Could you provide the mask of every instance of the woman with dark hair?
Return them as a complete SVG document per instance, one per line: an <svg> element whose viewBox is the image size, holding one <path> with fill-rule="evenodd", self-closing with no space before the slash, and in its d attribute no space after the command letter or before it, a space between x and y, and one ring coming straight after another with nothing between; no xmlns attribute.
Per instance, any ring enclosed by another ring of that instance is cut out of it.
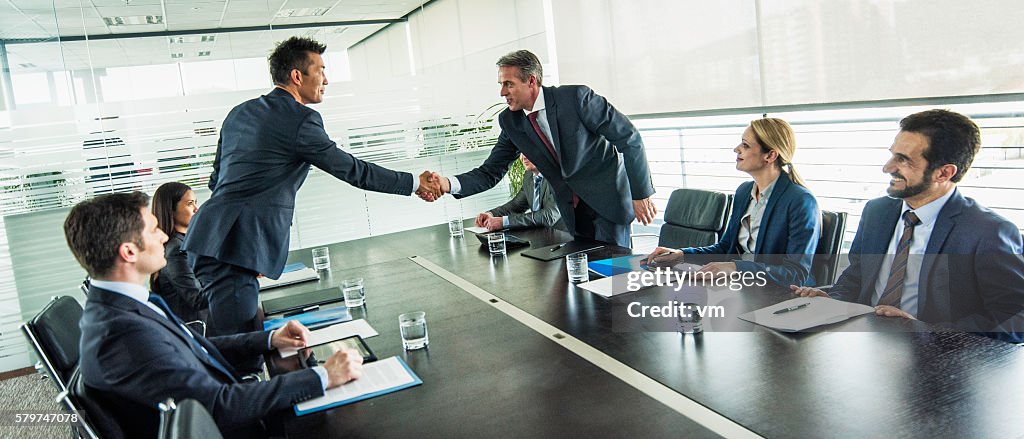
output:
<svg viewBox="0 0 1024 439"><path fill-rule="evenodd" d="M186 253L180 249L192 217L199 210L195 194L189 186L178 182L170 182L162 185L156 190L152 202L152 210L158 221L158 226L169 238L164 247L165 256L167 263L165 267L153 275L150 281L151 290L162 297L173 311L185 322L199 320L206 322L208 318L208 300L201 292L201 286L188 263Z"/></svg>

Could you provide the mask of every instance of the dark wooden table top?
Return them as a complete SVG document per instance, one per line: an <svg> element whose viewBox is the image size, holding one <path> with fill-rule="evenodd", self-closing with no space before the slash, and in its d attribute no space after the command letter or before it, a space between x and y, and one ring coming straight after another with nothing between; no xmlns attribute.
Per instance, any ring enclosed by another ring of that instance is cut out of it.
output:
<svg viewBox="0 0 1024 439"><path fill-rule="evenodd" d="M649 437L715 437L713 433L626 384L403 257L398 257L382 262L345 268L336 263L332 275L320 281L271 290L264 294L269 297L336 285L345 277L364 277L367 304L353 311L354 318L365 318L380 334L365 340L380 360L399 355L423 381L423 385L301 417L290 415L284 424L288 438L377 437L557 437L584 436ZM430 343L427 349L407 352L402 349L396 316L409 311L426 311Z"/></svg>
<svg viewBox="0 0 1024 439"><path fill-rule="evenodd" d="M533 422L553 425L520 426L506 404L484 395L475 403L455 406L442 400L453 396L449 391L432 389L430 396L415 396L426 391L413 389L291 421L288 433L338 431L387 436L415 430L412 413L437 416L439 426L466 409L471 419L497 418L481 427L466 424L443 432L452 434L531 435L549 436L594 431L601 436L629 434L629 427L649 435L701 436L710 433L675 412L646 406L658 404L559 347L408 260L413 254L436 264L758 434L768 437L1024 437L1024 348L969 334L949 332L918 322L867 315L806 333L784 334L739 320L734 316L791 298L786 290L751 287L738 292L711 291L709 301L726 309L726 317L706 320L704 334L683 336L675 332L626 332L620 326L628 301L659 304L673 295L655 288L606 299L568 284L564 260L543 262L519 256L520 250L510 250L508 257L492 259L474 238L450 239L443 225L332 245L332 275L320 281L267 292L267 297L332 286L355 273L367 278L368 320L382 335L367 341L380 358L402 353L395 320L399 312L426 310L432 340L429 367L443 361L447 370L431 367L420 377L458 393L487 390L523 373L534 372L529 381L593 380L608 390L580 395L579 382L552 393L528 393L528 385L502 394L523 403L571 411L550 419L531 411ZM566 234L543 229L511 232L538 247L567 240ZM566 424L602 423L606 416L617 416L623 430L566 428ZM591 261L626 254L627 249L608 247L589 253ZM383 398L400 399L374 415L388 417L387 422L361 414L385 403ZM547 378L532 365L551 362L570 368L552 370ZM482 357L507 355L514 360L477 365ZM419 351L405 354L411 367L420 374ZM308 250L293 251L293 261L311 262ZM468 325L479 328L469 335L458 330ZM625 407L648 412L630 414L618 412ZM460 349L447 350L452 339L460 341ZM468 360L474 367L456 379ZM434 347L435 330L440 340L447 348ZM377 280L380 269L389 274ZM602 405L616 408L605 413ZM391 289L383 296L377 289Z"/></svg>

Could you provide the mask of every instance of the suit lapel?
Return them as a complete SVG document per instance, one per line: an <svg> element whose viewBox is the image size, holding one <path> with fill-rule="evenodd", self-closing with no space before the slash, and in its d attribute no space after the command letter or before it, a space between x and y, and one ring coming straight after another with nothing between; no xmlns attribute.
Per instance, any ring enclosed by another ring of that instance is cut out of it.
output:
<svg viewBox="0 0 1024 439"><path fill-rule="evenodd" d="M785 192L791 184L787 174L783 172L780 174L769 198L759 226L759 238L755 244L755 254L761 254L762 243L766 239L759 239L764 237L774 209ZM752 189L756 186L756 182Z"/></svg>
<svg viewBox="0 0 1024 439"><path fill-rule="evenodd" d="M931 286L929 281L933 278L931 274L939 254L956 223L955 217L962 212L965 201L955 188L954 193L940 211L930 236L921 267L918 294L918 309L919 313L923 310L927 295Z"/></svg>
<svg viewBox="0 0 1024 439"><path fill-rule="evenodd" d="M565 157L563 151L560 147L560 142L558 134L557 102L554 98L554 87L545 87L543 88L545 95L545 111L550 131L552 144L559 157L564 161Z"/></svg>
<svg viewBox="0 0 1024 439"><path fill-rule="evenodd" d="M541 169L559 169L558 165L553 159L537 134L534 130L532 125L524 113L520 111L511 113L510 115L522 137L528 139L529 145L516 145L524 154ZM551 172L542 172L546 177ZM524 148L521 146L527 146L528 148Z"/></svg>
<svg viewBox="0 0 1024 439"><path fill-rule="evenodd" d="M746 212L746 209L753 197L752 194L756 183L750 181L749 186L749 190L742 190L737 192L733 205L736 206L744 206L742 210L733 208L729 222L736 224L735 237L732 241L732 245L729 250L730 254L739 255L741 252L739 242L739 232L742 227L742 219Z"/></svg>
<svg viewBox="0 0 1024 439"><path fill-rule="evenodd" d="M881 207L877 220L866 224L864 232L877 239L866 240L865 247L860 253L877 262L863 265L865 271L862 280L862 291L873 293L882 262L888 250L888 246L893 236L896 225L901 215L902 201L889 198L887 205Z"/></svg>

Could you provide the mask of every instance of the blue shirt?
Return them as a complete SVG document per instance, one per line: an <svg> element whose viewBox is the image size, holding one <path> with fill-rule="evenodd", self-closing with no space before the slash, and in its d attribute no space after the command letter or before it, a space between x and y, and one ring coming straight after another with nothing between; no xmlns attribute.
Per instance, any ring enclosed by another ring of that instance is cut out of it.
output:
<svg viewBox="0 0 1024 439"><path fill-rule="evenodd" d="M905 226L902 216L906 211L913 211L920 221L918 225L914 227L913 236L909 248L909 255L904 283L904 288L901 298L900 309L916 317L919 309L918 302L922 256L912 256L925 254L937 218L942 209L953 193L955 188L943 196L917 209L913 209L904 201L897 223L879 273L872 298L872 304L877 305L888 281L890 269Z"/></svg>

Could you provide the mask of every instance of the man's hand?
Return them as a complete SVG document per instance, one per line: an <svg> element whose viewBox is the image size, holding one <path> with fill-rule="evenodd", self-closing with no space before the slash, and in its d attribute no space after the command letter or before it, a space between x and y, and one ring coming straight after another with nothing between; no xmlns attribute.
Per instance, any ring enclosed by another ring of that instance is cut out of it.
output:
<svg viewBox="0 0 1024 439"><path fill-rule="evenodd" d="M879 305L875 307L875 314L880 316L891 317L900 317L909 319L916 320L916 318L905 311L895 307L887 305Z"/></svg>
<svg viewBox="0 0 1024 439"><path fill-rule="evenodd" d="M670 266L682 262L684 254L678 250L665 247L657 247L650 255L640 261L643 264L655 266Z"/></svg>
<svg viewBox="0 0 1024 439"><path fill-rule="evenodd" d="M642 200L633 200L633 204L636 220L645 225L651 224L657 212L656 208L650 197Z"/></svg>
<svg viewBox="0 0 1024 439"><path fill-rule="evenodd" d="M493 217L488 219L483 227L487 228L489 232L490 231L502 230L504 228L503 221L503 217Z"/></svg>
<svg viewBox="0 0 1024 439"><path fill-rule="evenodd" d="M478 227L486 227L486 224L489 219L493 218L492 212L483 212L476 217L475 224Z"/></svg>
<svg viewBox="0 0 1024 439"><path fill-rule="evenodd" d="M705 265L698 269L696 273L712 276L722 273L727 275L736 271L737 270L735 262L713 262Z"/></svg>
<svg viewBox="0 0 1024 439"><path fill-rule="evenodd" d="M440 198L443 194L439 181L433 177L438 174L429 171L425 171L419 175L420 185L416 193L419 197L425 201L432 202Z"/></svg>
<svg viewBox="0 0 1024 439"><path fill-rule="evenodd" d="M331 355L325 363L324 366L328 374L328 389L333 388L341 385L361 377L363 372L363 358L355 349L342 349Z"/></svg>
<svg viewBox="0 0 1024 439"><path fill-rule="evenodd" d="M815 288L811 287L801 287L794 285L790 285L790 289L793 294L794 295L802 297L814 297L818 296L823 297L830 297L827 293L820 289Z"/></svg>
<svg viewBox="0 0 1024 439"><path fill-rule="evenodd" d="M275 349L290 348L302 348L306 346L310 336L310 331L298 321L292 320L287 322L284 326L274 331L271 340L271 344Z"/></svg>

